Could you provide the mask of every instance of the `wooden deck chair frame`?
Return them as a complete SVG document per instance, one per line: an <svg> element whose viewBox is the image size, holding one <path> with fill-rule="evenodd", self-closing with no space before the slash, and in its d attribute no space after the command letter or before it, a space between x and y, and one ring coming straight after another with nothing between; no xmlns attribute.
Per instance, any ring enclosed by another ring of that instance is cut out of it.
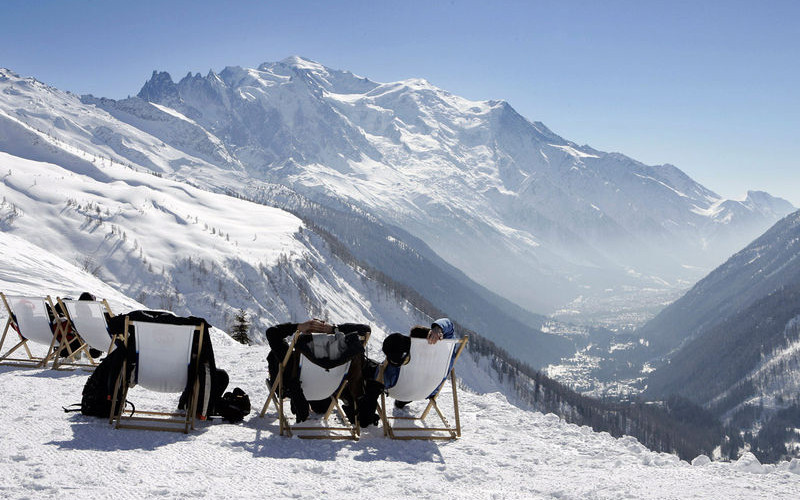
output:
<svg viewBox="0 0 800 500"><path fill-rule="evenodd" d="M423 439L432 440L450 440L459 438L461 434L460 416L459 412L455 371L455 364L466 346L468 336L456 340L453 353L452 363L447 376L438 387L433 395L429 397L427 406L419 416L389 416L386 407L386 391L382 392L379 408L380 417L383 424L384 434L392 439L403 440ZM452 391L455 426L451 426L447 419L439 407L437 399L448 378L449 379ZM425 421L431 410L435 410L443 426L439 427L425 425ZM400 426L391 424L392 420L408 422L419 422L421 426L406 425ZM382 381L383 373L387 365L387 360L380 367L379 377Z"/></svg>
<svg viewBox="0 0 800 500"><path fill-rule="evenodd" d="M292 436L296 431L298 437L304 439L359 439L360 429L357 422L350 424L339 402L339 398L347 385L347 380L343 379L338 388L331 395L331 402L327 410L320 420L326 424L317 426L307 425L291 425L285 413L283 391L283 385L284 373L289 364L290 359L295 350L296 343L302 333L298 331L293 336L286 354L280 364L277 376L270 389L269 394L260 414L261 419L265 416L271 401L274 405L278 414L280 435ZM327 423L334 410L342 425L334 426ZM363 345L367 344L370 335L368 332L363 339ZM303 356L298 351L297 355Z"/></svg>
<svg viewBox="0 0 800 500"><path fill-rule="evenodd" d="M115 384L112 400L112 413L109 419L109 424L116 422L115 429L123 428L162 431L173 431L187 433L190 429L194 430L195 417L199 390L199 378L196 368L194 373L190 375L194 380L192 385L193 389L187 402L185 411L171 412L149 411L138 409L130 416L125 416L125 404L130 384L126 375L128 362L126 358ZM159 323L135 322L126 317L122 343L128 348L129 330L131 326L136 330L143 325L157 325L161 327L177 327L186 328L192 325L175 325ZM197 347L191 351L190 360L195 360L195 366L199 365L199 355L202 349L203 335L203 325L193 326L197 342ZM113 411L117 406L117 401L121 401L116 412ZM145 416L134 416L140 414Z"/></svg>
<svg viewBox="0 0 800 500"><path fill-rule="evenodd" d="M27 344L32 340L22 329L14 318L16 316L9 302L9 297L18 297L33 300L43 300L45 307L49 306L51 311L55 311L52 300L49 295L45 297L8 296L0 291L0 296L8 314L8 318L0 342L0 365L24 367L29 368L44 368L48 362L57 358L57 354L60 350L57 340L59 334L64 332L66 324L57 321L53 323L48 319L51 334L41 336L33 341L41 344L46 345L45 337L49 337L49 344L45 356L35 356ZM8 337L8 332L13 329L20 339L18 343L3 353L2 348ZM22 347L27 357L25 358L10 357ZM62 344L67 335L61 335Z"/></svg>
<svg viewBox="0 0 800 500"><path fill-rule="evenodd" d="M81 344L78 348L73 351L66 340L66 336L62 335L61 345L57 352L64 348L68 351L69 355L62 360L57 357L54 359L53 368L57 369L62 366L87 367L94 368L100 363L92 358L89 353L89 348L94 348L106 353L110 352L113 347L115 338L109 337L109 346L92 345L88 342L86 336L82 335L70 310L68 303L86 302L97 303L103 306L111 317L114 316L106 299L99 301L67 301L57 298L57 302L61 310L66 317L73 333L77 335L80 340ZM78 361L81 353L85 353L88 363L82 363ZM65 330L69 331L69 327L65 327Z"/></svg>

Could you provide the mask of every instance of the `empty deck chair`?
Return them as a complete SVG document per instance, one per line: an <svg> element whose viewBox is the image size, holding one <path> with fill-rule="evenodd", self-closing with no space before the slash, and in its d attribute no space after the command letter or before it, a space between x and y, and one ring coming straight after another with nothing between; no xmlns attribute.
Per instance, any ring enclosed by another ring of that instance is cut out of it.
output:
<svg viewBox="0 0 800 500"><path fill-rule="evenodd" d="M460 421L454 365L466 345L467 337L459 339L443 339L432 345L424 339L414 338L410 339L409 361L400 368L396 384L381 394L380 415L384 429L384 433L393 439L455 439L461 436ZM420 416L388 416L386 408L386 395L400 401L415 401L428 399L428 404ZM450 379L453 401L453 407L455 426L451 426L437 404L437 399L448 378ZM444 426L427 426L425 422L432 408L435 411ZM391 420L399 420L418 425L392 425ZM385 361L381 368L380 379L386 366Z"/></svg>
<svg viewBox="0 0 800 500"><path fill-rule="evenodd" d="M0 342L0 365L9 365L25 367L40 368L46 366L48 362L55 358L59 350L58 336L65 339L66 335L61 335L64 324L52 321L48 308L54 310L52 301L50 297L31 297L0 294L8 314L8 318ZM3 347L9 338L8 333L13 329L20 341L4 352ZM30 341L48 347L43 355L34 354L29 345ZM21 348L27 357L11 357Z"/></svg>
<svg viewBox="0 0 800 500"><path fill-rule="evenodd" d="M358 341L360 349L354 350L352 343L349 348L344 345L349 341L344 334L304 333L296 332L287 351L260 415L264 416L271 402L275 405L278 413L280 434L290 436L297 432L298 437L308 439L358 439L360 432L357 422L350 422L338 401L347 385L347 378L354 356L363 354L363 349L369 337L369 333L362 335L351 333L351 342ZM284 405L286 375L293 354L298 357L299 383L306 401L321 401L331 398L328 407L318 423L313 422L291 425L286 415ZM329 420L335 409L337 424L330 424Z"/></svg>
<svg viewBox="0 0 800 500"><path fill-rule="evenodd" d="M109 335L106 314L113 316L110 307L105 299L101 301L95 300L72 300L58 298L57 302L69 321L73 332L79 336L80 345L75 351L86 353L89 363L65 362L58 359L54 360L54 368L61 365L88 366L95 367L98 363L89 354L90 348L103 352L110 352L113 346L113 338Z"/></svg>
<svg viewBox="0 0 800 500"><path fill-rule="evenodd" d="M192 388L184 411L170 412L137 409L130 415L125 415L124 404L120 404L118 409L109 418L110 424L116 422L116 428L130 428L151 430L188 432L194 425L197 404L199 383L198 378L197 359L202 348L203 326L170 324L130 321L126 318L123 336L123 343L129 351L128 358L125 362L115 386L111 408L117 408L117 401L126 402L129 388L136 385L151 391L167 393L182 393L189 383ZM125 377L128 362L135 362L135 367L130 377ZM130 351L135 345L135 352Z"/></svg>

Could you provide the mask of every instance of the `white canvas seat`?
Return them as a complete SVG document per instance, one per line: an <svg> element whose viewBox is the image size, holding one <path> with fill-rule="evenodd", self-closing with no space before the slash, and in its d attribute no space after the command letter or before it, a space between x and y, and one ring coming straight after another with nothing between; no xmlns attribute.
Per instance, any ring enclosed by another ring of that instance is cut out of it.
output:
<svg viewBox="0 0 800 500"><path fill-rule="evenodd" d="M299 379L304 394L307 400L312 401L322 400L328 398L338 390L349 370L351 361L328 370L315 364L306 356L301 354L299 363L300 369Z"/></svg>
<svg viewBox="0 0 800 500"><path fill-rule="evenodd" d="M133 322L126 318L123 342L126 348L131 344L129 335L133 334L136 348L136 366L129 380L124 375L127 371L127 359L124 363L114 391L111 408L116 408L117 400L123 402L111 416L108 422L113 423L116 419L116 428L128 428L187 432L194 427L199 382L196 365L192 371L192 358L197 359L202 348L203 326L178 325L144 322ZM137 408L132 416L124 416L124 408L129 388L136 385L151 391L170 393L182 393L191 380L193 389L186 405L186 410L181 412L146 411Z"/></svg>
<svg viewBox="0 0 800 500"><path fill-rule="evenodd" d="M0 342L0 365L11 365L25 367L41 368L54 358L59 351L57 338L62 331L63 324L57 322L53 323L48 309L54 310L52 301L50 297L35 297L0 294L8 314L8 318ZM20 341L3 353L3 346L9 338L8 333L13 328ZM47 349L43 355L34 354L29 347L29 342L46 346ZM10 357L21 348L27 357ZM67 336L61 335L62 339Z"/></svg>
<svg viewBox="0 0 800 500"><path fill-rule="evenodd" d="M67 315L80 337L92 348L105 352L111 351L110 337L108 331L108 325L105 314L113 315L107 301L69 300L59 300L63 305Z"/></svg>
<svg viewBox="0 0 800 500"><path fill-rule="evenodd" d="M66 363L55 361L61 365L66 364L95 367L98 363L89 354L89 348L95 349L102 352L110 352L113 346L113 339L109 336L106 315L113 316L107 301L59 299L57 301L70 323L73 332L77 334L81 341L81 346L75 351L82 351L86 353L89 363Z"/></svg>
<svg viewBox="0 0 800 500"><path fill-rule="evenodd" d="M299 438L312 439L358 439L360 431L357 423L348 420L339 403L339 398L347 384L346 378L351 365L350 361L328 368L321 366L295 348L301 335L311 336L310 349L318 359L335 358L341 353L343 334L305 333L295 332L286 355L280 365L278 374L260 414L263 418L271 401L277 409L281 435L291 436L296 432ZM327 410L320 420L319 425L315 425L311 422L301 425L290 425L284 411L283 387L286 369L293 354L298 355L299 380L304 396L308 401L319 401L332 398ZM339 425L329 425L328 421L335 409ZM369 335L360 339L365 346Z"/></svg>
<svg viewBox="0 0 800 500"><path fill-rule="evenodd" d="M396 384L381 394L381 406L380 411L385 433L394 439L453 439L460 437L461 433L454 365L466 345L467 337L459 339L448 339L440 340L435 344L429 344L426 339L410 338L409 362L400 368ZM428 405L419 417L400 416L388 416L386 409L386 395L400 401L415 401L428 399ZM437 404L437 397L449 376L451 384L455 425L451 426ZM440 418L444 427L431 427L425 425L425 421L432 408ZM391 424L390 420L403 420L421 424L401 427ZM385 361L380 376L381 378L386 366Z"/></svg>

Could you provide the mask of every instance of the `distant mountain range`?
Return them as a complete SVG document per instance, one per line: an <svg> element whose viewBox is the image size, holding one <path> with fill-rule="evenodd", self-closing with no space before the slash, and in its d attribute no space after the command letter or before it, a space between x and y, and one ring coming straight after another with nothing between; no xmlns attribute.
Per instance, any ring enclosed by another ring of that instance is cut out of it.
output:
<svg viewBox="0 0 800 500"><path fill-rule="evenodd" d="M167 73L154 72L137 97L118 101L90 96L79 97L0 69L0 150L16 157L55 164L109 186L117 180L99 165L123 165L203 188L277 206L291 211L321 234L329 234L351 256L424 297L445 314L453 315L533 366L544 366L575 350L567 339L539 332L543 314L580 296L657 286L680 287L691 283L794 208L786 201L753 191L744 201L724 200L671 165L647 166L617 153L606 153L562 139L540 123L527 121L503 101L474 102L455 96L420 79L383 84L297 57L253 69L230 67L218 73L189 75L175 83ZM113 273L100 258L98 272L134 289L122 273ZM166 275L179 263L163 260ZM246 299L263 305L263 296ZM254 233L261 222L253 217ZM65 246L63 254L78 250Z"/></svg>
<svg viewBox="0 0 800 500"><path fill-rule="evenodd" d="M168 74L155 72L135 99L118 102L87 100L173 144L156 127L164 118L197 125L195 140L182 139L176 147L205 142L210 133L224 148L190 150L214 162L229 157L228 168L244 168L248 177L283 184L317 201L333 198L351 203L425 241L436 253L480 283L529 310L546 313L581 294L591 294L624 285L640 286L695 281L793 209L788 202L754 191L743 201L724 200L671 165L648 166L617 153L606 153L562 139L541 123L527 121L504 101L476 102L457 97L420 79L382 84L302 58L294 57L254 69L226 68L218 74L188 75L175 84ZM160 108L166 116L153 117L154 105Z"/></svg>

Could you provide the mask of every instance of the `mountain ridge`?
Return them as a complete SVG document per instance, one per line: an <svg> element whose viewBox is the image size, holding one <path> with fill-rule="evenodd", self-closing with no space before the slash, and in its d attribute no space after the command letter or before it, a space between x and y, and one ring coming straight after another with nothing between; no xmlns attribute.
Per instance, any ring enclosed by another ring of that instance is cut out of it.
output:
<svg viewBox="0 0 800 500"><path fill-rule="evenodd" d="M416 79L384 84L291 57L281 63L263 63L257 70L229 66L219 73L189 74L176 84L167 73L155 72L142 89L149 101L136 97L119 101L69 94L3 72L0 112L13 119L0 137L0 147L23 157L48 160L41 152L59 148L96 159L82 161L85 168L96 170L91 161L113 161L221 192L251 192L278 182L315 203L330 207L350 205L413 236L471 279L528 311L543 313L584 293L599 293L617 287L686 286L698 272L687 272L680 255L657 248L664 240L681 239L661 212L690 217L679 226L684 234L700 221L728 235L745 232L735 216L715 222L680 201L697 189L693 199L707 211L713 194L674 168L649 167L617 153L604 153L563 140L541 123L526 120L504 101L471 102ZM703 247L703 239L720 240L707 228L685 237L687 249ZM614 192L623 188L631 192L644 185L647 196L626 202ZM652 191L670 202L663 206L649 207ZM29 132L21 141L8 138L25 126ZM647 269L623 261L638 254ZM734 203L748 217L755 209ZM585 198L604 184L597 199ZM42 137L54 138L47 147L41 148ZM636 171L617 182L618 174ZM770 218L761 214L756 226Z"/></svg>
<svg viewBox="0 0 800 500"><path fill-rule="evenodd" d="M612 268L613 283L627 283L625 275L649 263L627 248L635 240L637 252L654 252L664 260L675 260L665 281L688 279L680 266L703 267L725 257L759 234L758 230L726 231L732 220L744 219L738 227L773 222L771 212L784 213L792 206L779 200L724 201L671 165L649 167L618 153L603 153L589 147L581 147L558 136L540 122L529 122L504 101L471 102L417 79L381 84L324 66L304 58L288 58L278 63L262 63L257 69L227 68L220 75L227 89L243 93L241 108L254 101L263 125L286 144L277 163L270 163L273 141L251 136L243 148L248 155L258 150L264 153L250 174L285 183L313 198L314 191L341 191L344 198L365 205L424 240L431 236L431 220L458 227L458 219L470 219L482 227L483 238L493 237L510 249L490 257L501 262L520 245L538 256L535 260L573 276L592 272L598 261ZM483 258L481 266L469 263L478 258L435 245L434 250L475 279L530 309L544 311L548 308L527 294L521 296L479 270L489 263ZM378 175L398 186L411 203L379 203L367 194ZM433 192L452 189L466 200L464 204L419 193L402 182L402 171L432 185ZM171 84L186 98L172 105L195 114L209 108L187 89L197 76ZM648 196L632 205L618 204L613 189L603 193L603 184L633 192L645 188ZM705 252L718 241L725 248L711 257L685 263L688 255ZM679 255L658 250L660 245L689 237ZM553 282L551 272L533 274L554 290L571 289L567 283ZM355 196L343 188L343 181L360 183L362 194ZM171 89L160 96L148 91L148 98L170 103ZM477 216L462 206L480 206L484 216ZM721 208L713 218L705 214L716 202ZM473 229L456 228L478 242ZM308 129L309 112L315 117L316 128ZM275 104L277 98L292 105L285 109ZM329 138L331 130L343 131L342 137ZM647 206L659 198L664 203L652 209ZM294 95L297 88L308 90L304 97ZM665 274L658 265L647 272ZM223 136L231 135L224 126L217 130ZM487 143L492 149L473 154ZM777 209L759 210L764 202ZM464 172L478 173L471 182ZM443 212L439 205L450 203L450 209ZM430 170L433 163L447 169ZM240 108L231 104L234 118ZM561 213L574 214L565 222ZM538 266L527 258L530 269ZM620 263L639 260L633 266Z"/></svg>

